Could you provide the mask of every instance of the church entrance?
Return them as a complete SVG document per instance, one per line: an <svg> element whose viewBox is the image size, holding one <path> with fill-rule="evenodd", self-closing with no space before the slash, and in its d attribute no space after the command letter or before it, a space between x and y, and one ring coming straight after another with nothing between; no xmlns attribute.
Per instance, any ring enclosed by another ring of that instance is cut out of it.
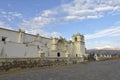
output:
<svg viewBox="0 0 120 80"><path fill-rule="evenodd" d="M58 51L57 56L58 57L60 57L60 53Z"/></svg>

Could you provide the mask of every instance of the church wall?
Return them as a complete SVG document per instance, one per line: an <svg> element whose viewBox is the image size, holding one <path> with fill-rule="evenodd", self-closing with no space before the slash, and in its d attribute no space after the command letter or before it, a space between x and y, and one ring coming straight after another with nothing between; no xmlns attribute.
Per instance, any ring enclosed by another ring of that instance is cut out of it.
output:
<svg viewBox="0 0 120 80"><path fill-rule="evenodd" d="M52 38L51 41L51 50L50 48L51 51L50 56L52 57L66 57L66 53L69 53L67 52L68 50L68 46L69 48L68 42L61 38L60 39L56 38ZM58 55L59 53L59 56Z"/></svg>
<svg viewBox="0 0 120 80"><path fill-rule="evenodd" d="M26 45L17 43L9 42L7 42L3 43L5 42L0 42L0 57L3 58L17 58L30 57L37 57L38 55L37 54L37 50L36 46L30 46L26 47ZM2 55L1 56L1 54L2 54Z"/></svg>
<svg viewBox="0 0 120 80"><path fill-rule="evenodd" d="M67 50L70 55L70 57L73 57L74 55L74 45L75 44L72 43L68 44L68 50Z"/></svg>
<svg viewBox="0 0 120 80"><path fill-rule="evenodd" d="M37 46L33 46L35 45L26 47L25 53L26 53L25 57L38 57L38 55Z"/></svg>
<svg viewBox="0 0 120 80"><path fill-rule="evenodd" d="M58 57L58 55L56 54L60 53L60 57L66 57L66 56L65 52L64 52L57 50L55 51L51 51L49 58L50 57Z"/></svg>
<svg viewBox="0 0 120 80"><path fill-rule="evenodd" d="M59 54L60 52L60 56L59 57L67 57L67 54L70 54L71 57L76 57L76 53L79 58L80 56L81 55L85 53L85 45L80 43L82 42L81 41L85 42L83 41L85 40L81 40L81 35L79 34L75 35L72 37L72 41L71 42L67 41L63 38L46 38L38 35L34 35L26 33L22 30L21 29L18 31L14 31L6 29L1 29L0 27L0 52L3 52L3 45L4 47L4 54L7 54L7 57L38 57L38 51L41 51L46 54L44 55L47 57L58 57L58 52ZM2 36L3 36L8 38L4 41L3 42Z"/></svg>
<svg viewBox="0 0 120 80"><path fill-rule="evenodd" d="M25 49L25 45L21 44L14 43L10 42L4 42L6 43L3 42L2 50L0 51L2 55L3 53L3 57L11 58L20 57L24 57Z"/></svg>
<svg viewBox="0 0 120 80"><path fill-rule="evenodd" d="M82 52L84 56L85 54L85 45L83 45L85 44L81 45L81 50L82 48L81 52L82 50L81 54Z"/></svg>
<svg viewBox="0 0 120 80"><path fill-rule="evenodd" d="M35 41L35 38L37 38L33 35L28 34L24 34L23 37L23 42L31 42Z"/></svg>
<svg viewBox="0 0 120 80"><path fill-rule="evenodd" d="M51 44L50 43L50 39L48 38L41 37L41 43L40 47L43 52L44 52L46 57L48 57L50 53L48 52L50 52L50 48Z"/></svg>
<svg viewBox="0 0 120 80"><path fill-rule="evenodd" d="M0 57L2 55L2 51L4 44L1 40L0 42Z"/></svg>
<svg viewBox="0 0 120 80"><path fill-rule="evenodd" d="M10 41L17 42L18 38L18 32L10 30L5 29L1 29L0 27L0 36L6 37L8 41ZM1 40L0 39L0 41L1 41Z"/></svg>
<svg viewBox="0 0 120 80"><path fill-rule="evenodd" d="M76 57L78 54L79 53L78 48L79 44L75 42L73 44L73 57ZM79 49L80 49L80 48L79 47Z"/></svg>
<svg viewBox="0 0 120 80"><path fill-rule="evenodd" d="M50 53L51 43L50 44L50 39L48 38L41 37L39 41L36 41L32 42L32 44L37 46L38 50L43 51L44 52L46 57L48 57Z"/></svg>
<svg viewBox="0 0 120 80"><path fill-rule="evenodd" d="M0 34L0 41L2 41L2 36Z"/></svg>

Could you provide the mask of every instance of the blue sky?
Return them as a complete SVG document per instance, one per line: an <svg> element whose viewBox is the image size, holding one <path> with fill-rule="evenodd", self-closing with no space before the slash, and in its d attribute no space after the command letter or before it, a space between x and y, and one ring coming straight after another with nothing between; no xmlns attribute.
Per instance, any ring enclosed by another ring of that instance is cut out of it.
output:
<svg viewBox="0 0 120 80"><path fill-rule="evenodd" d="M30 33L34 34L38 33L42 36L49 37L53 36L55 37L62 36L69 40L73 34L80 33L84 35L85 35L86 48L90 49L95 48L100 48L104 47L111 48L120 48L120 0L1 0L0 5L0 27L7 28L15 30L17 30L20 28L25 30L27 32L25 33Z"/></svg>

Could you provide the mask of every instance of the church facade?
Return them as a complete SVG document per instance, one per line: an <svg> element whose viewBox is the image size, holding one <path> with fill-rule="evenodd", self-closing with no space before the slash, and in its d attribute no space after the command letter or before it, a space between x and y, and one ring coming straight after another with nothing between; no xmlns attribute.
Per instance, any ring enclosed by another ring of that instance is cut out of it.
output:
<svg viewBox="0 0 120 80"><path fill-rule="evenodd" d="M26 33L25 32L25 31L20 29L17 31L1 28L0 29L0 58L29 58L45 56L46 57L83 57L83 56L85 53L85 47L84 36L80 34L79 33L72 36L72 40L67 41L67 40L61 37L59 38L52 38L54 37L49 38L43 37L38 34L34 35Z"/></svg>

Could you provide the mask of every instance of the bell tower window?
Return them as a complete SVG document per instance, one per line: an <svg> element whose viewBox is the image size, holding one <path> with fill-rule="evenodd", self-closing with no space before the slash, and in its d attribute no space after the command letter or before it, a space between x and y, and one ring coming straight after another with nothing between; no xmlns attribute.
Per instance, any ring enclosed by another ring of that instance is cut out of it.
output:
<svg viewBox="0 0 120 80"><path fill-rule="evenodd" d="M77 41L77 38L75 36L75 41Z"/></svg>

